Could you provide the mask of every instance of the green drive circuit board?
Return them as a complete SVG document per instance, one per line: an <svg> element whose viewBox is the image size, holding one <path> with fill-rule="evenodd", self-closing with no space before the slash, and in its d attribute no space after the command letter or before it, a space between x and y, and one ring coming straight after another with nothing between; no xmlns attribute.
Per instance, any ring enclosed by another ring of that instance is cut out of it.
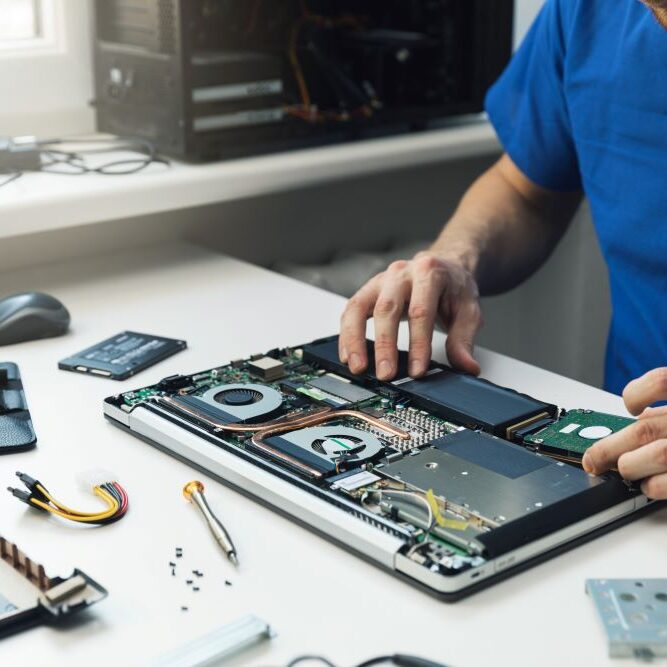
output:
<svg viewBox="0 0 667 667"><path fill-rule="evenodd" d="M393 383L380 382L370 375L353 378L337 360L334 341L323 339L329 348L320 353L314 343L298 348L277 349L191 375L174 375L153 385L106 399L128 414L140 405L205 430L211 442L237 449L309 490L313 494L342 506L339 499L364 521L404 539L407 557L429 568L452 574L484 563L488 552L487 536L504 524L517 520L597 484L572 461L596 440L590 437L618 430L632 420L581 410L563 412L537 400L436 364L423 380L403 379ZM471 405L470 416L461 414L459 394ZM490 421L504 411L497 422Z"/></svg>
<svg viewBox="0 0 667 667"><path fill-rule="evenodd" d="M526 436L525 443L534 445L541 451L552 454L576 459L580 459L589 447L599 440L630 425L634 420L630 418L580 409L576 409L563 414L559 420L532 434Z"/></svg>

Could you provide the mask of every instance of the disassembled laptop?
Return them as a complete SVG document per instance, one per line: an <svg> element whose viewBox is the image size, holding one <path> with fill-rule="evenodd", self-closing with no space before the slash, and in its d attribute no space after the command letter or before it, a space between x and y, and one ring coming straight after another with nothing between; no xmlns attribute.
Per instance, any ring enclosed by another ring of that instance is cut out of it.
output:
<svg viewBox="0 0 667 667"><path fill-rule="evenodd" d="M114 423L202 469L402 577L448 599L456 599L536 558L549 557L565 546L590 537L647 504L647 498L613 472L599 477L588 476L578 464L585 450L598 439L626 426L632 420L583 410L563 411L553 405L433 363L425 377L416 380L407 376L407 355L401 352L398 380L389 383L376 380L372 363L366 374L356 377L339 361L336 336L294 348L276 349L203 372L168 377L156 385L110 397L105 402L105 415Z"/></svg>

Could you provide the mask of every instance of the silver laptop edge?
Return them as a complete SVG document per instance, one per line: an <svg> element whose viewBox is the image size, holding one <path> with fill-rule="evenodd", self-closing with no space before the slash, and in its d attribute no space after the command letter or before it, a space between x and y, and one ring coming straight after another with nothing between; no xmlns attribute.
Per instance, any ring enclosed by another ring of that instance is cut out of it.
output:
<svg viewBox="0 0 667 667"><path fill-rule="evenodd" d="M405 544L400 538L385 532L235 455L211 444L207 440L140 406L127 413L105 402L104 411L108 417L180 457L189 461L228 483L241 488L270 505L288 514L390 570L401 572L439 593L454 593L578 538L634 512L647 504L647 497L639 495L515 550L454 576L446 576L430 571L398 552Z"/></svg>

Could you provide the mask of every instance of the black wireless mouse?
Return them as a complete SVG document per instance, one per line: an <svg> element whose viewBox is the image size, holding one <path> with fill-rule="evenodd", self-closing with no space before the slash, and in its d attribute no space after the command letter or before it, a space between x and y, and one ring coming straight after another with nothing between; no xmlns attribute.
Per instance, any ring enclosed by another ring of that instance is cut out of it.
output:
<svg viewBox="0 0 667 667"><path fill-rule="evenodd" d="M37 292L31 292L13 295L0 300L0 346L63 335L68 330L71 318L69 312L61 302L49 295Z"/></svg>

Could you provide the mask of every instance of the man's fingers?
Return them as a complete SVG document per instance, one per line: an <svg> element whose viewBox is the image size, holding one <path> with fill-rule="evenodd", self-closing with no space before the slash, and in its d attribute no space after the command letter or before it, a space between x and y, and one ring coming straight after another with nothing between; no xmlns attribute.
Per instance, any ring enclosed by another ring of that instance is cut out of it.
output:
<svg viewBox="0 0 667 667"><path fill-rule="evenodd" d="M481 310L477 299L469 299L460 304L448 329L448 335L446 345L447 356L451 365L455 368L476 375L480 373L480 366L473 355L475 337L482 325L482 319Z"/></svg>
<svg viewBox="0 0 667 667"><path fill-rule="evenodd" d="M626 386L623 392L623 398L629 412L634 415L638 415L647 407L658 401L667 399L667 367L655 369L632 381Z"/></svg>
<svg viewBox="0 0 667 667"><path fill-rule="evenodd" d="M622 454L618 460L618 469L620 473L625 479L633 481L644 479L657 474L667 473L667 439L660 439L632 451Z"/></svg>
<svg viewBox="0 0 667 667"><path fill-rule="evenodd" d="M660 439L667 437L667 420L660 418L645 418L637 421L624 429L601 440L588 449L581 461L585 471L594 474L600 474L616 466L619 459L624 453L632 451Z"/></svg>
<svg viewBox="0 0 667 667"><path fill-rule="evenodd" d="M349 301L341 318L339 342L339 354L342 362L347 363L352 373L360 373L364 371L368 363L366 343L366 323L372 312L379 294L380 276L376 277L360 289Z"/></svg>
<svg viewBox="0 0 667 667"><path fill-rule="evenodd" d="M413 275L413 284L408 313L409 333L409 372L412 377L417 377L425 373L431 361L433 331L444 284L445 276L441 269L439 261L434 257L426 255L416 260Z"/></svg>
<svg viewBox="0 0 667 667"><path fill-rule="evenodd" d="M375 357L376 377L381 380L389 380L396 374L398 357L397 342L399 324L409 298L411 286L410 277L406 270L409 262L397 261L390 265L385 274L382 288L378 296L373 313L375 337Z"/></svg>
<svg viewBox="0 0 667 667"><path fill-rule="evenodd" d="M667 406L661 406L659 407L648 407L642 411L638 418L643 419L651 417L663 416L667 416Z"/></svg>
<svg viewBox="0 0 667 667"><path fill-rule="evenodd" d="M644 494L650 498L656 500L662 500L667 499L667 473L656 475L645 480L641 485L641 489Z"/></svg>

